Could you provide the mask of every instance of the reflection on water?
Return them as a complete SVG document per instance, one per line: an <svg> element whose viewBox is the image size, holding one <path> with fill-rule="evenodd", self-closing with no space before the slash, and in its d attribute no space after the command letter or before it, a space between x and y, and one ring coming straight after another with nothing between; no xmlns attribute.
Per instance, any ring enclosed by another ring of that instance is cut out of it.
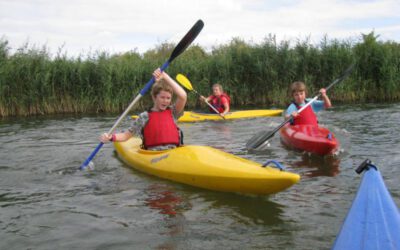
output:
<svg viewBox="0 0 400 250"><path fill-rule="evenodd" d="M291 163L294 168L304 168L298 171L304 172L304 176L311 177L327 176L331 177L336 176L340 172L339 168L340 162L340 158L334 155L322 157L317 155L309 154L305 153L301 155L301 160L298 160Z"/></svg>
<svg viewBox="0 0 400 250"><path fill-rule="evenodd" d="M165 185L158 184L154 184L149 187L147 191L149 196L146 200L146 205L153 209L159 210L160 213L172 217L176 216L179 212L180 215L182 213L178 211L182 208L182 200L177 194L173 192L171 188Z"/></svg>
<svg viewBox="0 0 400 250"><path fill-rule="evenodd" d="M168 185L158 184L152 184L147 188L146 192L148 196L145 200L145 204L149 207L158 211L162 215L166 215L163 218L163 223L165 230L160 234L164 236L167 235L166 240L157 246L157 249L177 249L179 245L180 240L184 234L184 230L186 222L186 218L183 214L184 211L191 208L190 204L185 200L180 197L177 192L174 191L172 187Z"/></svg>
<svg viewBox="0 0 400 250"><path fill-rule="evenodd" d="M226 216L234 217L236 221L242 223L246 225L255 225L259 224L266 225L278 225L283 223L282 218L284 207L277 203L269 200L268 197L262 197L250 196L231 194L223 194L215 193L210 195L206 198L213 201L211 207L218 210L224 208L229 209L230 213Z"/></svg>

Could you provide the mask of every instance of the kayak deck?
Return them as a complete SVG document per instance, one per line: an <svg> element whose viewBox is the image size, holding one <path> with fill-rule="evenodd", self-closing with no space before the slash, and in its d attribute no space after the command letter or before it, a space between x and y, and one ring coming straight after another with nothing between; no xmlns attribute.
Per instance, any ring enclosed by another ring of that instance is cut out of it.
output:
<svg viewBox="0 0 400 250"><path fill-rule="evenodd" d="M250 110L236 111L230 112L225 115L225 120L243 119L262 117L274 116L278 116L282 114L283 110L278 109L274 110ZM201 113L190 111L185 111L183 115L178 119L178 122L192 122L213 121L217 121L224 120L221 116L215 113ZM135 115L131 117L136 120L137 116Z"/></svg>
<svg viewBox="0 0 400 250"><path fill-rule="evenodd" d="M194 186L217 191L263 195L275 193L283 190L291 186L299 181L300 176L296 174L284 171L271 167L261 167L261 164L229 154L225 152L206 146L198 146L192 145L179 147L175 149L160 151L151 151L140 149L141 140L137 138L132 138L125 142L118 142L114 143L115 148L120 158L130 166L140 171L162 178Z"/></svg>
<svg viewBox="0 0 400 250"><path fill-rule="evenodd" d="M288 147L320 155L324 155L333 154L338 150L339 144L333 133L332 133L327 129L323 127L311 125L292 125L288 124L280 129L281 142Z"/></svg>

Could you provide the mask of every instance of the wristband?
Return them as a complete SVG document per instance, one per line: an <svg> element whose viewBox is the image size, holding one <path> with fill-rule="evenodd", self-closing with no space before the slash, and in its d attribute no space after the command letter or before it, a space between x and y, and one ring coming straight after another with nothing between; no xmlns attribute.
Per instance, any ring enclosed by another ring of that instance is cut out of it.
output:
<svg viewBox="0 0 400 250"><path fill-rule="evenodd" d="M112 136L110 140L112 142L116 141L116 134L112 134Z"/></svg>

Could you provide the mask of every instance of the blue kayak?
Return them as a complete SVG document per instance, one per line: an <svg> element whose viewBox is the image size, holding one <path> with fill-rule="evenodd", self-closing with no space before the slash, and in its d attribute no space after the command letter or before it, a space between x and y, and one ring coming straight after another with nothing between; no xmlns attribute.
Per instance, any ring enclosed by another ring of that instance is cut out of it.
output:
<svg viewBox="0 0 400 250"><path fill-rule="evenodd" d="M353 250L360 249L400 249L400 215L397 207L387 189L379 170L367 159L355 170L359 174L365 170L363 178L355 198L339 233L334 243L333 249L349 249Z"/></svg>

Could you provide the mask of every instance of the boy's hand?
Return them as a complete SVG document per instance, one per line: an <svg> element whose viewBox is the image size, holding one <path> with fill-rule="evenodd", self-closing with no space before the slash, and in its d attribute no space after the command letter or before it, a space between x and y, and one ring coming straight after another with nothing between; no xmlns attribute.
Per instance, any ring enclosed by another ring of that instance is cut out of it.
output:
<svg viewBox="0 0 400 250"><path fill-rule="evenodd" d="M100 141L104 143L106 143L112 140L112 134L104 133L100 136Z"/></svg>
<svg viewBox="0 0 400 250"><path fill-rule="evenodd" d="M163 77L163 72L159 69L161 68L157 68L153 73L153 77L155 78L155 81L158 81L162 79Z"/></svg>
<svg viewBox="0 0 400 250"><path fill-rule="evenodd" d="M326 89L322 88L321 90L320 88L320 91L322 98L324 102L324 108L330 108L332 105L330 100L326 93Z"/></svg>

